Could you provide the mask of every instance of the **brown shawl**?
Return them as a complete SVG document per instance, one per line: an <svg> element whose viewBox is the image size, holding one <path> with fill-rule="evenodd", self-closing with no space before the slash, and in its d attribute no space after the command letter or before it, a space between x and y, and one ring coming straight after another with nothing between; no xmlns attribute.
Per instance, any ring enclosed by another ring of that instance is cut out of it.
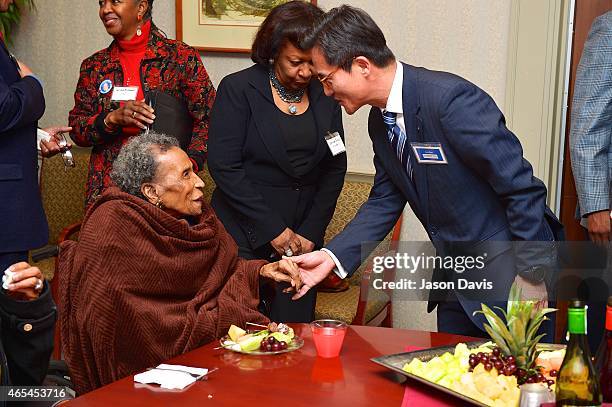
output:
<svg viewBox="0 0 612 407"><path fill-rule="evenodd" d="M88 211L83 222L78 242L68 241L61 245L59 264L61 342L74 384L80 394L143 370L223 336L231 324L242 326L248 321L264 323L268 320L257 311L258 299L258 271L265 261L247 261L237 257L237 247L209 206L205 205L197 224L191 226L184 220L176 219L145 201L111 187Z"/></svg>

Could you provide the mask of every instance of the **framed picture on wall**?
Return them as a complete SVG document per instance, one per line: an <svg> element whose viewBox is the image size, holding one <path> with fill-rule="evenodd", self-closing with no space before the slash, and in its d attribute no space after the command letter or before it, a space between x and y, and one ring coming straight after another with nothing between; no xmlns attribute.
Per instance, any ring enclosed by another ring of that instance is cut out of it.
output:
<svg viewBox="0 0 612 407"><path fill-rule="evenodd" d="M205 51L249 53L253 39L260 25L271 9L290 0L176 0L176 23L177 39L182 41L197 49ZM316 4L316 0L311 0L309 3Z"/></svg>

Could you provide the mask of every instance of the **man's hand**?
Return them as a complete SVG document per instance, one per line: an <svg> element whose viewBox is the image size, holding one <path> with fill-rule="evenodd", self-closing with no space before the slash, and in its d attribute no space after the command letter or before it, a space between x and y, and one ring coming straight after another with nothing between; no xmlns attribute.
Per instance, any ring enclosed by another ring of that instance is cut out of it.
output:
<svg viewBox="0 0 612 407"><path fill-rule="evenodd" d="M306 238L296 233L296 235L299 240L301 244L301 253L297 253L299 254L308 253L313 251L315 246L315 244Z"/></svg>
<svg viewBox="0 0 612 407"><path fill-rule="evenodd" d="M17 300L32 300L37 299L43 287L42 274L39 268L31 266L26 262L21 262L11 265L8 270L8 271L12 273L11 282L8 286L8 295Z"/></svg>
<svg viewBox="0 0 612 407"><path fill-rule="evenodd" d="M309 289L315 286L327 277L327 275L334 269L335 264L331 257L326 252L319 250L291 258L291 260L297 264L304 284L292 298L293 300L297 300L307 293Z"/></svg>
<svg viewBox="0 0 612 407"><path fill-rule="evenodd" d="M259 272L260 276L268 278L278 282L286 282L291 284L291 286L283 290L286 292L299 291L303 285L302 279L297 265L292 261L288 259L283 259L277 262L267 264L262 267Z"/></svg>
<svg viewBox="0 0 612 407"><path fill-rule="evenodd" d="M40 144L41 154L44 157L48 158L53 156L58 153L66 151L72 148L72 144L68 143L63 147L59 146L60 139L59 134L72 131L72 127L62 126L56 126L42 129L49 134L51 138L49 141L41 140Z"/></svg>
<svg viewBox="0 0 612 407"><path fill-rule="evenodd" d="M522 277L517 275L514 281L517 285L517 286L521 291L521 300L543 301L543 308L548 307L548 295L546 286L544 282L536 284L529 281Z"/></svg>
<svg viewBox="0 0 612 407"><path fill-rule="evenodd" d="M270 242L271 245L278 254L282 256L290 256L297 255L302 253L302 249L301 242L295 233L289 228L285 228L285 230L279 235Z"/></svg>
<svg viewBox="0 0 612 407"><path fill-rule="evenodd" d="M610 240L611 224L610 212L608 208L606 210L595 212L587 215L587 223L589 236L591 240L597 244L606 246Z"/></svg>

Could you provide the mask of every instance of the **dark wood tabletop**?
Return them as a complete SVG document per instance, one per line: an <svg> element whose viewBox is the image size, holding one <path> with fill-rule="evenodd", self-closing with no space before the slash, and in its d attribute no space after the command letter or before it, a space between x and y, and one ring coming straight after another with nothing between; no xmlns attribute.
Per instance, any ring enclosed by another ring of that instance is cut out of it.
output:
<svg viewBox="0 0 612 407"><path fill-rule="evenodd" d="M220 368L208 380L197 382L183 390L162 390L158 386L137 384L130 376L80 397L66 404L70 406L193 406L197 405L234 406L250 403L285 406L400 406L404 395L404 377L374 363L369 359L381 355L405 352L407 345L426 348L468 341L475 339L455 335L385 328L349 326L339 358L325 359L317 357L309 326L305 324L290 324L298 335L305 339L304 346L299 350L283 354L263 356L244 355L227 350L214 350L220 343L214 342L168 361L168 363L207 368Z"/></svg>

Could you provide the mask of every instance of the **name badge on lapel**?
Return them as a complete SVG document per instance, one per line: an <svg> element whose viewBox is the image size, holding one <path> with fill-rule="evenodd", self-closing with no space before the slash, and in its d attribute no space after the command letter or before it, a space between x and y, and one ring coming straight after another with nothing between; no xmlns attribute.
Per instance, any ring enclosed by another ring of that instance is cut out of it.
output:
<svg viewBox="0 0 612 407"><path fill-rule="evenodd" d="M412 148L419 164L448 164L444 151L440 143L411 143Z"/></svg>
<svg viewBox="0 0 612 407"><path fill-rule="evenodd" d="M136 100L137 95L138 91L138 86L129 86L125 87L119 86L115 86L111 98L112 101L132 101Z"/></svg>
<svg viewBox="0 0 612 407"><path fill-rule="evenodd" d="M325 139L331 152L333 156L346 152L346 149L342 139L338 132L331 133L327 132Z"/></svg>

